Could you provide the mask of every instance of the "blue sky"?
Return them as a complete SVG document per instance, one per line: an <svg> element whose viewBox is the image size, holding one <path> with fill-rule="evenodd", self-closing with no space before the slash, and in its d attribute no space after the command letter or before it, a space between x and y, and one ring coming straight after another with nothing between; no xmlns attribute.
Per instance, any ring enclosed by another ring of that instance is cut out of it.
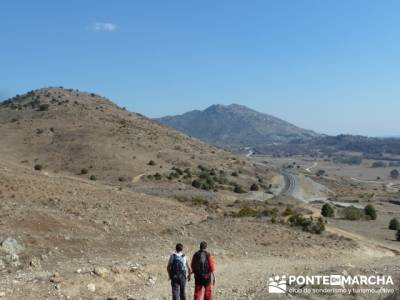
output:
<svg viewBox="0 0 400 300"><path fill-rule="evenodd" d="M400 1L313 0L239 1L197 0L95 1L5 0L0 2L0 36L2 40L0 51L0 100L37 88L49 86L61 86L99 93L128 108L152 117L181 113L194 109L202 109L212 104L239 103L284 119L303 127L330 134L347 133L371 135L400 135L399 121L400 103Z"/></svg>

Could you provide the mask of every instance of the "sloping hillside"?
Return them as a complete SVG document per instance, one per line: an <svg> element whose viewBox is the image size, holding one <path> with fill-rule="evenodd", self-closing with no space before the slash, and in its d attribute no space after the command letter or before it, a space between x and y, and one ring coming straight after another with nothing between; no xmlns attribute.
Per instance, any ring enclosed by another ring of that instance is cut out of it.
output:
<svg viewBox="0 0 400 300"><path fill-rule="evenodd" d="M176 116L169 116L157 119L160 123L165 124L185 133L213 144L234 148L250 146L253 147L274 143L286 143L295 140L304 140L319 136L315 132L303 129L270 115L261 113L241 105L233 104L228 106L222 105L214 105L202 111L197 110Z"/></svg>
<svg viewBox="0 0 400 300"><path fill-rule="evenodd" d="M47 172L66 172L73 175L79 175L83 178L90 178L110 183L132 184L157 173L165 179L170 173L172 168L196 168L201 165L211 168L220 168L230 173L238 168L234 166L238 161L229 153L204 143L161 125L139 114L129 112L98 95L60 88L47 88L33 91L21 96L17 96L0 104L0 134L2 138L0 153L2 158ZM255 168L249 163L243 160L241 167L250 171Z"/></svg>

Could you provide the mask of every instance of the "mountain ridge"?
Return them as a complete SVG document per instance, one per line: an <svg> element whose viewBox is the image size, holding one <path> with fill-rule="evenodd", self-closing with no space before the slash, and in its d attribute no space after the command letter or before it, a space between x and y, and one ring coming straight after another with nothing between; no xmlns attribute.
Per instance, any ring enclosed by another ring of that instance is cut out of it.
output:
<svg viewBox="0 0 400 300"><path fill-rule="evenodd" d="M239 104L233 103L229 105L214 104L203 110L193 110L180 115L163 117L154 119L163 124L172 127L187 134L213 144L230 148L241 148L249 146L254 147L267 144L282 143L286 143L300 139L304 140L322 136L314 131L303 129L281 119L265 113L261 113L255 110Z"/></svg>

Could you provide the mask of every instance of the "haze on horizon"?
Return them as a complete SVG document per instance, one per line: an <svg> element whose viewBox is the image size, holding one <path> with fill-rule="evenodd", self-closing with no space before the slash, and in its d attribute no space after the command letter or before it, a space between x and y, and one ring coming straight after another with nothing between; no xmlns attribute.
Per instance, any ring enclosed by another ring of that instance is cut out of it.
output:
<svg viewBox="0 0 400 300"><path fill-rule="evenodd" d="M391 0L382 2L354 0L346 1L258 1L234 3L230 1L148 1L144 2L122 1L70 1L62 3L48 0L38 1L15 0L3 2L0 14L0 34L4 42L0 52L0 64L2 72L0 88L0 100L38 88L50 86L62 86L101 94L123 106L151 117L180 114L195 109L203 109L213 104L242 104L258 111L273 115L301 127L328 134L350 133L372 136L399 136L398 115L400 108L400 56L400 21L398 14L400 2Z"/></svg>

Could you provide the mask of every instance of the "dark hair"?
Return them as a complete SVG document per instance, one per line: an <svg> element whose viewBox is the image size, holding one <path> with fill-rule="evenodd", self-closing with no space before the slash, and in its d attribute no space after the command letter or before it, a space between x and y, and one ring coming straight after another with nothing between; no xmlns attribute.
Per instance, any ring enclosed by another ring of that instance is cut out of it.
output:
<svg viewBox="0 0 400 300"><path fill-rule="evenodd" d="M181 243L177 243L179 244L176 244L176 252L182 252L183 250L183 245Z"/></svg>
<svg viewBox="0 0 400 300"><path fill-rule="evenodd" d="M205 250L207 247L207 242L203 241L200 243L200 248L201 250Z"/></svg>

